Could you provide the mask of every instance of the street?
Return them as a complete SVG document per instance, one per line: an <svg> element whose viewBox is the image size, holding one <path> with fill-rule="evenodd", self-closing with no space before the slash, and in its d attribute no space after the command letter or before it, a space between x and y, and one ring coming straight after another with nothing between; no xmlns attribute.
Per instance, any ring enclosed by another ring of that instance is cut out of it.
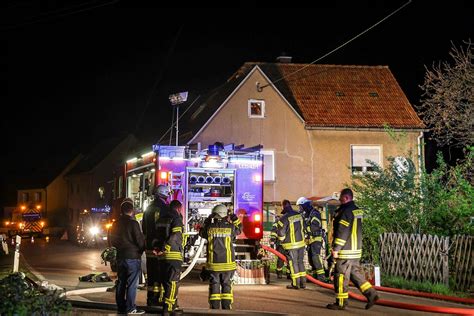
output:
<svg viewBox="0 0 474 316"><path fill-rule="evenodd" d="M37 238L33 244L27 239L23 239L21 247L22 255L37 276L68 290L111 286L112 282L97 283L85 282L79 282L78 277L89 273L106 272L110 273L110 267L101 263L100 253L103 249L81 248L67 241L52 240L47 244L44 239ZM330 311L325 308L326 304L334 301L334 292L309 283L305 290L289 290L284 287L289 283L286 279L279 280L272 274L271 285L235 285L233 310L245 310L262 311L295 315L335 315L338 311ZM207 309L208 284L199 280L197 271L193 271L184 279L179 289L179 307L185 309ZM377 306L368 311L364 310L365 303L350 299L350 308L344 313L371 315L429 315L428 313ZM414 298L381 292L381 298L406 303L467 308L463 305L420 298ZM82 294L81 297L75 296L69 298L111 303L115 303L114 292L103 292L96 293ZM138 305L144 305L146 301L146 291L138 291L137 300Z"/></svg>

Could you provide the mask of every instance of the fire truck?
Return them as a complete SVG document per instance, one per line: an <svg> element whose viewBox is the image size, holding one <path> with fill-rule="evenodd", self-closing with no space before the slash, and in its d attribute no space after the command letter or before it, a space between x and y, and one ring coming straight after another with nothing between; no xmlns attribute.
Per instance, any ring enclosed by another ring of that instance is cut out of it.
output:
<svg viewBox="0 0 474 316"><path fill-rule="evenodd" d="M127 161L125 165L125 178L126 196L133 200L138 211L143 212L153 199L153 187L162 184L168 185L172 191L172 199L177 199L183 203L183 213L184 231L188 241L185 250L185 262L193 259L201 242L198 232L204 221L211 213L213 206L223 203L229 210L240 218L243 226L242 233L237 237L236 254L247 259L256 258L256 247L263 234L263 156L260 152L261 146L246 148L232 144L226 145L216 143L204 149L198 147L153 145L153 151L136 158Z"/></svg>
<svg viewBox="0 0 474 316"><path fill-rule="evenodd" d="M41 211L41 205L27 204L29 205L22 205L17 208L13 211L11 220L6 222L6 226L7 230L9 236L19 235L21 236L25 235L32 236L40 236L43 234L43 230L45 226L45 222L42 218Z"/></svg>

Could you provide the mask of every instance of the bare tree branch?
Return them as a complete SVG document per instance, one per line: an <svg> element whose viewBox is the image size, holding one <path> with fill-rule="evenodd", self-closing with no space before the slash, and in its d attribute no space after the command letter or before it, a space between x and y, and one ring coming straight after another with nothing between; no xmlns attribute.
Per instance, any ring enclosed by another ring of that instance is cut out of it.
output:
<svg viewBox="0 0 474 316"><path fill-rule="evenodd" d="M425 123L430 127L433 139L441 146L465 147L474 143L474 115L473 111L474 95L474 70L472 62L473 54L473 49L471 41L469 40L463 43L467 46L458 48L453 45L449 54L453 60L452 64L445 61L433 65L431 70L425 66L426 71L424 83L420 87L423 91L421 100L421 104L416 106Z"/></svg>

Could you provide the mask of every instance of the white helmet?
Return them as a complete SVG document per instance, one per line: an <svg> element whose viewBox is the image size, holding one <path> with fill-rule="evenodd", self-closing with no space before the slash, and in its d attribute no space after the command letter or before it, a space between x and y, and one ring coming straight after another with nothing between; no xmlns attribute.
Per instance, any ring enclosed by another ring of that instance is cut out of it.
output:
<svg viewBox="0 0 474 316"><path fill-rule="evenodd" d="M163 184L159 185L158 185L155 190L155 194L159 196L159 197L166 198L170 195L170 188L166 185L161 185Z"/></svg>
<svg viewBox="0 0 474 316"><path fill-rule="evenodd" d="M218 205L214 206L212 210L212 214L214 214L221 218L227 217L228 211L225 205L221 204Z"/></svg>
<svg viewBox="0 0 474 316"><path fill-rule="evenodd" d="M308 199L304 197L300 197L296 202L296 205L302 205L308 202L310 202L310 200L308 200Z"/></svg>

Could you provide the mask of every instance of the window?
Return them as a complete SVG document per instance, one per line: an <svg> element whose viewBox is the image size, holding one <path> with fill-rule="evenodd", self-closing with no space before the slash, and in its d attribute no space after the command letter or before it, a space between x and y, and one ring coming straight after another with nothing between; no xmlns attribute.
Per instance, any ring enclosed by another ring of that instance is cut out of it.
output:
<svg viewBox="0 0 474 316"><path fill-rule="evenodd" d="M262 151L261 153L263 154L264 158L264 181L266 182L275 181L275 177L274 158L274 151Z"/></svg>
<svg viewBox="0 0 474 316"><path fill-rule="evenodd" d="M119 176L118 181L118 188L117 197L120 198L122 197L123 187L123 176Z"/></svg>
<svg viewBox="0 0 474 316"><path fill-rule="evenodd" d="M29 193L27 192L23 192L22 195L22 202L25 202L23 203L29 202Z"/></svg>
<svg viewBox="0 0 474 316"><path fill-rule="evenodd" d="M265 102L262 100L258 100L250 99L248 102L248 114L249 118L264 118L265 112Z"/></svg>
<svg viewBox="0 0 474 316"><path fill-rule="evenodd" d="M351 145L351 164L352 172L362 172L373 171L373 167L366 161L368 160L373 162L380 166L381 166L381 146L369 146Z"/></svg>
<svg viewBox="0 0 474 316"><path fill-rule="evenodd" d="M73 183L70 183L70 192L72 196L74 194L74 190Z"/></svg>
<svg viewBox="0 0 474 316"><path fill-rule="evenodd" d="M34 197L34 201L37 202L41 202L42 200L41 196L41 192L35 192Z"/></svg>

